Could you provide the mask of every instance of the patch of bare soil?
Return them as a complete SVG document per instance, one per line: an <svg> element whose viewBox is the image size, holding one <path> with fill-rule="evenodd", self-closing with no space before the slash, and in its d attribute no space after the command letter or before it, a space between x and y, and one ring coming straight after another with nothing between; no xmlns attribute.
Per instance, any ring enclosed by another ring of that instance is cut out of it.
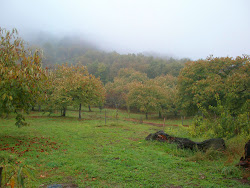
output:
<svg viewBox="0 0 250 188"><path fill-rule="evenodd" d="M77 119L74 117L69 117L65 116L67 117L59 116L29 116L29 118L38 119L44 118L59 119L63 118L64 120L68 120ZM87 119L81 118L85 120Z"/></svg>
<svg viewBox="0 0 250 188"><path fill-rule="evenodd" d="M159 127L163 127L163 125L163 124L154 123L150 122L143 121L142 123L141 121L142 124L146 124L155 126ZM130 121L140 123L140 122L139 120L135 119L131 119L125 118L126 121ZM177 127L179 125L171 124L165 124L164 126L173 126ZM189 127L189 125L182 125L185 127Z"/></svg>
<svg viewBox="0 0 250 188"><path fill-rule="evenodd" d="M141 140L141 138L126 138L132 141L137 141Z"/></svg>

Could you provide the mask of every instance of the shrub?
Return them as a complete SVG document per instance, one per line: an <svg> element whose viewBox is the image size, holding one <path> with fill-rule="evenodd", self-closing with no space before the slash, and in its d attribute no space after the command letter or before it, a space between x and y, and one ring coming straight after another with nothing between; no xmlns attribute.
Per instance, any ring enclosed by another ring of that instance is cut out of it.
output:
<svg viewBox="0 0 250 188"><path fill-rule="evenodd" d="M226 138L231 138L237 135L249 135L250 131L249 118L248 106L248 102L246 102L238 112L232 111L230 109L230 98L223 103L222 102L219 98L217 94L216 97L217 105L215 106L209 106L209 111L204 108L201 107L203 106L198 105L199 108L205 116L206 118L202 119L204 118L200 116L195 116L193 124L189 129L192 136L198 136L209 137L214 136Z"/></svg>

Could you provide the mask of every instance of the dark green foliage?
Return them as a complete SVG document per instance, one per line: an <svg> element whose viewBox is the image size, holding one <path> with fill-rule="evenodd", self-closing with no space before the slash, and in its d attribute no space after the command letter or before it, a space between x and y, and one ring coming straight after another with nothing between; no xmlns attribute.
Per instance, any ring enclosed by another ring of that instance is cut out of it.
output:
<svg viewBox="0 0 250 188"><path fill-rule="evenodd" d="M237 114L249 98L250 97L249 92L250 74L249 76L250 56L245 56L233 58L227 57L215 58L211 56L205 60L200 60L192 62L187 63L185 67L181 71L180 75L178 78L179 93L181 98L181 102L184 110L188 113L194 115L198 110L197 104L208 110L209 105L216 106L216 100L215 95L218 95L221 100L223 105L226 104L228 109L231 114Z"/></svg>
<svg viewBox="0 0 250 188"><path fill-rule="evenodd" d="M209 126L209 128L213 128L212 129L216 135L223 137L231 137L240 134L244 134L249 135L250 133L250 125L248 117L249 115L249 103L247 102L239 109L237 113L230 111L230 106L226 105L229 103L224 104L223 105L221 101L217 96L217 105L215 106L210 106L209 109L211 109L214 114L217 114L216 119L213 118L215 117L210 117Z"/></svg>
<svg viewBox="0 0 250 188"><path fill-rule="evenodd" d="M23 115L19 114L18 113L16 117L16 121L15 125L19 128L21 128L23 126L27 126L28 124L29 123L25 122L25 117Z"/></svg>
<svg viewBox="0 0 250 188"><path fill-rule="evenodd" d="M209 110L207 110L200 105L198 105L201 112L202 112L203 116L197 114L194 118L193 125L192 124L191 128L194 132L191 134L198 135L215 135L219 137L230 138L239 135L248 135L250 134L249 111L249 103L247 102L239 109L237 113L233 113L230 109L230 105L226 105L229 103L224 103L224 105L217 95L215 98L216 98L217 104L213 106L209 105Z"/></svg>

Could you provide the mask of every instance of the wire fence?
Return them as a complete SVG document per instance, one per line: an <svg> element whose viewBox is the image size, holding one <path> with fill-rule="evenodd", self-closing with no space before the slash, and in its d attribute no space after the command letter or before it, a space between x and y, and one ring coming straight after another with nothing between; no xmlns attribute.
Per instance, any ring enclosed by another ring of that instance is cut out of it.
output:
<svg viewBox="0 0 250 188"><path fill-rule="evenodd" d="M85 109L82 113L83 121L84 119L89 120L97 120L102 124L107 125L113 123L121 123L121 121L132 122L138 124L145 124L152 125L160 127L169 126L178 126L180 125L187 126L191 123L192 119L191 117L187 118L184 116L177 116L171 115L159 118L158 114L154 113L149 113L148 115L148 119L147 119L145 114L140 112L134 112L132 113L125 110L115 109L105 108L103 109L93 108L90 112L89 109Z"/></svg>
<svg viewBox="0 0 250 188"><path fill-rule="evenodd" d="M125 121L128 122L139 124L147 124L156 126L160 127L169 126L180 126L178 125L188 126L190 125L192 121L192 117L186 117L179 114L177 116L173 114L167 114L160 118L158 113L149 113L148 116L148 120L146 117L145 113L141 112L128 112L127 110L108 108L94 108L84 107L81 111L81 120L95 120L99 122L100 124L105 125L115 123L117 124ZM78 109L73 107L69 107L66 112L66 118L74 118L79 119L79 111ZM61 110L56 110L49 114L51 116L61 116ZM39 111L41 109L35 109L35 111ZM48 112L43 112L46 113Z"/></svg>

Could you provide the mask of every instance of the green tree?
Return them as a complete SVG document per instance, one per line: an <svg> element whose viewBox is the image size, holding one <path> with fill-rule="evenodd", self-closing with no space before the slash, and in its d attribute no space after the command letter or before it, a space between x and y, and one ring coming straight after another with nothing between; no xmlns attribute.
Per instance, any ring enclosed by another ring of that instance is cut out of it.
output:
<svg viewBox="0 0 250 188"><path fill-rule="evenodd" d="M52 103L50 104L54 106L51 108L58 108L61 110L61 114L62 116L66 116L67 107L73 104L73 98L71 94L73 90L77 87L76 81L74 78L74 74L76 70L76 68L72 65L64 64L62 65L58 65L52 73L50 78L51 80L51 89L52 89L50 97Z"/></svg>
<svg viewBox="0 0 250 188"><path fill-rule="evenodd" d="M192 114L196 113L198 110L197 104L199 104L208 110L209 105L216 106L217 102L216 101L215 95L218 95L224 105L228 95L231 95L230 110L231 113L236 113L249 98L249 85L250 81L249 72L250 60L249 56L245 56L233 58L228 57L224 58L215 58L211 56L205 60L200 60L192 62L187 63L185 67L182 70L178 79L178 84L179 92L182 104L184 109Z"/></svg>
<svg viewBox="0 0 250 188"><path fill-rule="evenodd" d="M107 83L108 79L108 71L109 73L108 68L108 66L103 63L99 63L98 66L96 76L101 78L99 79L105 84Z"/></svg>
<svg viewBox="0 0 250 188"><path fill-rule="evenodd" d="M103 105L105 100L105 90L103 85L100 79L84 71L85 68L86 67L78 67L76 72L73 77L74 80L77 80L75 87L71 90L71 95L73 99L75 105L79 105L79 119L81 119L81 107L84 106L88 106L90 107L92 105L99 106L99 107ZM79 71L79 70L83 70L83 71Z"/></svg>
<svg viewBox="0 0 250 188"><path fill-rule="evenodd" d="M159 113L159 118L160 118L168 112L174 113L174 115L178 115L177 114L180 109L178 93L177 84L177 78L171 75L167 75L163 76L160 76L150 80L147 82L152 85L158 86L158 92L162 93L161 94L161 96L159 99L159 109L158 107Z"/></svg>
<svg viewBox="0 0 250 188"><path fill-rule="evenodd" d="M140 82L133 82L135 83L131 84L129 93L128 94L128 103L131 107L135 107L146 114L146 119L148 119L148 113L151 111L159 110L160 106L160 102L163 97L163 93L160 91L162 91L159 86L151 84L144 84Z"/></svg>
<svg viewBox="0 0 250 188"><path fill-rule="evenodd" d="M79 119L81 119L81 112L82 106L94 105L98 106L103 105L105 97L105 90L100 79L88 73L87 68L79 64L75 66L66 64L58 65L54 71L51 74L50 78L51 82L51 86L49 90L50 92L51 104L53 104L55 108L61 108L62 116L66 116L66 111L68 106L72 105L79 106Z"/></svg>
<svg viewBox="0 0 250 188"><path fill-rule="evenodd" d="M216 114L216 118L210 115L208 123L208 129L209 129L213 130L214 134L221 137L227 137L229 138L239 134L244 134L249 135L250 131L249 116L249 104L248 100L240 109L239 108L237 114L233 113L230 110L231 105L232 101L231 97L233 97L233 95L228 95L226 96L226 100L224 104L221 103L223 102L219 99L218 95L215 95L217 103L216 106L209 106L209 109Z"/></svg>
<svg viewBox="0 0 250 188"><path fill-rule="evenodd" d="M17 114L17 120L16 125L19 127L26 124L24 121L24 117L19 112L23 110L27 113L35 103L37 101L44 97L43 92L43 84L46 79L45 73L41 66L41 53L37 50L32 50L25 47L24 41L17 37L17 30L8 31L0 28L0 35L1 39L0 48L0 100L0 114L9 114L13 112Z"/></svg>
<svg viewBox="0 0 250 188"><path fill-rule="evenodd" d="M148 80L148 79L145 73L143 73L133 70L135 69L130 69L126 68L125 69L121 69L118 73L118 74L117 78L116 76L113 83L110 82L105 86L107 91L107 105L110 106L118 108L119 107L127 107L128 111L129 110L128 99L127 97L130 90L131 84L131 83L138 82L143 83Z"/></svg>

